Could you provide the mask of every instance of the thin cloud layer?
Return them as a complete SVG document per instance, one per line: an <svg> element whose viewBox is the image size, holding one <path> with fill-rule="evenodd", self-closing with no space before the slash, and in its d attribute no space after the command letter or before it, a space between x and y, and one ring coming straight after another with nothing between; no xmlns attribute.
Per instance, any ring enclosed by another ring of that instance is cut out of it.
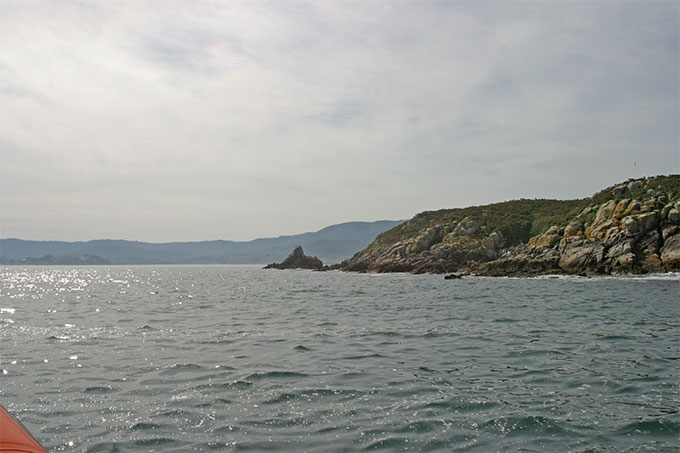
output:
<svg viewBox="0 0 680 453"><path fill-rule="evenodd" d="M678 2L183 2L0 1L0 10L0 236L36 239L82 240L105 237L157 241L220 239L242 240L308 231L341 221L407 218L422 210L464 206L521 197L573 198L586 196L603 187L631 177L678 172Z"/></svg>

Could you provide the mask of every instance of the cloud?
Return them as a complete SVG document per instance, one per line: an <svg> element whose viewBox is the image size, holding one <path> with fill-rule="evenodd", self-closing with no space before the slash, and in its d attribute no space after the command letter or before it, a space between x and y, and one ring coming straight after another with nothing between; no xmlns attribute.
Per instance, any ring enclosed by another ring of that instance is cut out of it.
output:
<svg viewBox="0 0 680 453"><path fill-rule="evenodd" d="M2 235L36 238L79 239L108 236L144 240L248 239L304 231L347 220L409 217L422 210L469 205L522 196L578 197L634 175L678 172L678 5L674 2L469 2L427 2L94 2L4 1L0 6L0 158ZM77 218L89 219L80 226L72 227Z"/></svg>

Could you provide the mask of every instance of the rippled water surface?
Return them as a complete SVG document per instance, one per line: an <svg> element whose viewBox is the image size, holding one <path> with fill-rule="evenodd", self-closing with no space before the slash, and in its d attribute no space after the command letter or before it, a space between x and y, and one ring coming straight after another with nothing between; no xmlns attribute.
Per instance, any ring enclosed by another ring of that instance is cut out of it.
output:
<svg viewBox="0 0 680 453"><path fill-rule="evenodd" d="M48 449L56 451L373 451L678 451L680 431L680 281L677 276L630 278L488 279L443 280L442 276L380 275L265 270L252 266L85 267L0 267L0 402L19 418Z"/></svg>

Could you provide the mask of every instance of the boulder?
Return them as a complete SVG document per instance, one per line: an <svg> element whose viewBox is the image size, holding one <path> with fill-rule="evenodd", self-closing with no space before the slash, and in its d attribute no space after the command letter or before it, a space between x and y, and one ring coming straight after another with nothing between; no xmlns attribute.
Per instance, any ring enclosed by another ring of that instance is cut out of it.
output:
<svg viewBox="0 0 680 453"><path fill-rule="evenodd" d="M627 215L635 212L640 211L642 204L637 200L632 200L628 205L623 215Z"/></svg>
<svg viewBox="0 0 680 453"><path fill-rule="evenodd" d="M285 260L280 263L272 263L264 267L264 269L307 269L322 270L324 266L320 258L307 256L305 255L301 246L297 246L289 256Z"/></svg>
<svg viewBox="0 0 680 453"><path fill-rule="evenodd" d="M675 208L669 210L667 216L668 222L671 223L676 224L676 225L680 224L680 210L679 210Z"/></svg>
<svg viewBox="0 0 680 453"><path fill-rule="evenodd" d="M554 274L564 272L558 267L559 258L559 254L555 249L547 248L533 248L526 246L520 246L506 251L500 258L490 261L482 263L477 263L471 267L471 271L482 275L491 276L524 276Z"/></svg>
<svg viewBox="0 0 680 453"><path fill-rule="evenodd" d="M456 226L451 234L455 236L471 236L477 233L480 229L480 225L477 221L470 219L467 217Z"/></svg>
<svg viewBox="0 0 680 453"><path fill-rule="evenodd" d="M594 239L588 239L586 240L579 240L567 243L559 259L559 267L565 271L571 273L602 273L602 266L604 255L604 245L600 240Z"/></svg>
<svg viewBox="0 0 680 453"><path fill-rule="evenodd" d="M636 190L642 186L642 182L636 180L634 181L629 182L627 186L628 190L632 191Z"/></svg>
<svg viewBox="0 0 680 453"><path fill-rule="evenodd" d="M484 246L490 249L495 250L499 249L502 245L503 241L503 235L499 232L492 232L484 241Z"/></svg>
<svg viewBox="0 0 680 453"><path fill-rule="evenodd" d="M637 221L638 221L641 232L644 233L651 231L656 227L657 223L657 212L647 212L641 214L637 216Z"/></svg>
<svg viewBox="0 0 680 453"><path fill-rule="evenodd" d="M658 232L654 230L642 237L634 246L634 252L636 256L636 261L642 272L662 272L664 269L663 263L659 255L659 252L661 244L661 238Z"/></svg>
<svg viewBox="0 0 680 453"><path fill-rule="evenodd" d="M622 195L626 192L627 188L626 185L622 185L615 187L612 191L612 195L614 196L618 196Z"/></svg>
<svg viewBox="0 0 680 453"><path fill-rule="evenodd" d="M439 228L433 227L434 228L429 228L422 233L416 237L416 241L421 251L422 250L428 250L436 243L441 242L442 238L441 232Z"/></svg>
<svg viewBox="0 0 680 453"><path fill-rule="evenodd" d="M583 230L583 226L581 222L576 221L574 222L570 222L565 228L564 232L564 236L570 237L579 235L582 231Z"/></svg>
<svg viewBox="0 0 680 453"><path fill-rule="evenodd" d="M561 237L559 234L555 234L549 233L550 229L547 232L541 235L531 238L527 244L531 247L547 247L551 248L560 243Z"/></svg>
<svg viewBox="0 0 680 453"><path fill-rule="evenodd" d="M667 225L662 231L662 239L665 241L672 236L676 235L680 231L680 227L676 225Z"/></svg>
<svg viewBox="0 0 680 453"><path fill-rule="evenodd" d="M672 204L669 203L662 208L660 216L661 216L661 220L664 221L668 219L668 215L669 213L673 208Z"/></svg>
<svg viewBox="0 0 680 453"><path fill-rule="evenodd" d="M611 259L618 257L618 256L630 254L633 252L633 245L632 240L622 241L617 243L608 249L606 256Z"/></svg>
<svg viewBox="0 0 680 453"><path fill-rule="evenodd" d="M631 216L630 216L623 218L622 225L624 229L629 235L633 235L638 234L640 230L638 221L633 217Z"/></svg>
<svg viewBox="0 0 680 453"><path fill-rule="evenodd" d="M660 251L660 257L666 271L672 271L676 272L680 271L680 235L676 235L672 236L665 240L663 246Z"/></svg>
<svg viewBox="0 0 680 453"><path fill-rule="evenodd" d="M624 199L620 201L619 201L616 206L612 214L616 217L620 217L625 213L626 209L630 203L631 199Z"/></svg>
<svg viewBox="0 0 680 453"><path fill-rule="evenodd" d="M594 223L597 224L604 222L606 218L610 218L618 203L614 200L610 200L605 203L601 205L596 214L596 217Z"/></svg>
<svg viewBox="0 0 680 453"><path fill-rule="evenodd" d="M633 238L627 238L612 244L607 251L605 258L605 262L608 263L609 270L613 273L618 274L634 272L635 266L635 255L633 251Z"/></svg>
<svg viewBox="0 0 680 453"><path fill-rule="evenodd" d="M585 207L582 211L578 216L578 217L582 217L586 215L594 210L594 206L592 205L588 205L590 206Z"/></svg>

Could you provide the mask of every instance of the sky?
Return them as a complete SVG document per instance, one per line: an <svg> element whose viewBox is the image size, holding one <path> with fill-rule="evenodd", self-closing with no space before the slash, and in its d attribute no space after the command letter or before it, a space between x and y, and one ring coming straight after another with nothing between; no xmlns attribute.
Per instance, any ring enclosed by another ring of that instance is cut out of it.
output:
<svg viewBox="0 0 680 453"><path fill-rule="evenodd" d="M0 0L0 237L45 240L126 239L153 242L253 239L313 231L341 222L407 219L422 211L470 206L520 198L582 198L629 178L680 172L679 1L407 1L403 0L327 1L106 1Z"/></svg>

